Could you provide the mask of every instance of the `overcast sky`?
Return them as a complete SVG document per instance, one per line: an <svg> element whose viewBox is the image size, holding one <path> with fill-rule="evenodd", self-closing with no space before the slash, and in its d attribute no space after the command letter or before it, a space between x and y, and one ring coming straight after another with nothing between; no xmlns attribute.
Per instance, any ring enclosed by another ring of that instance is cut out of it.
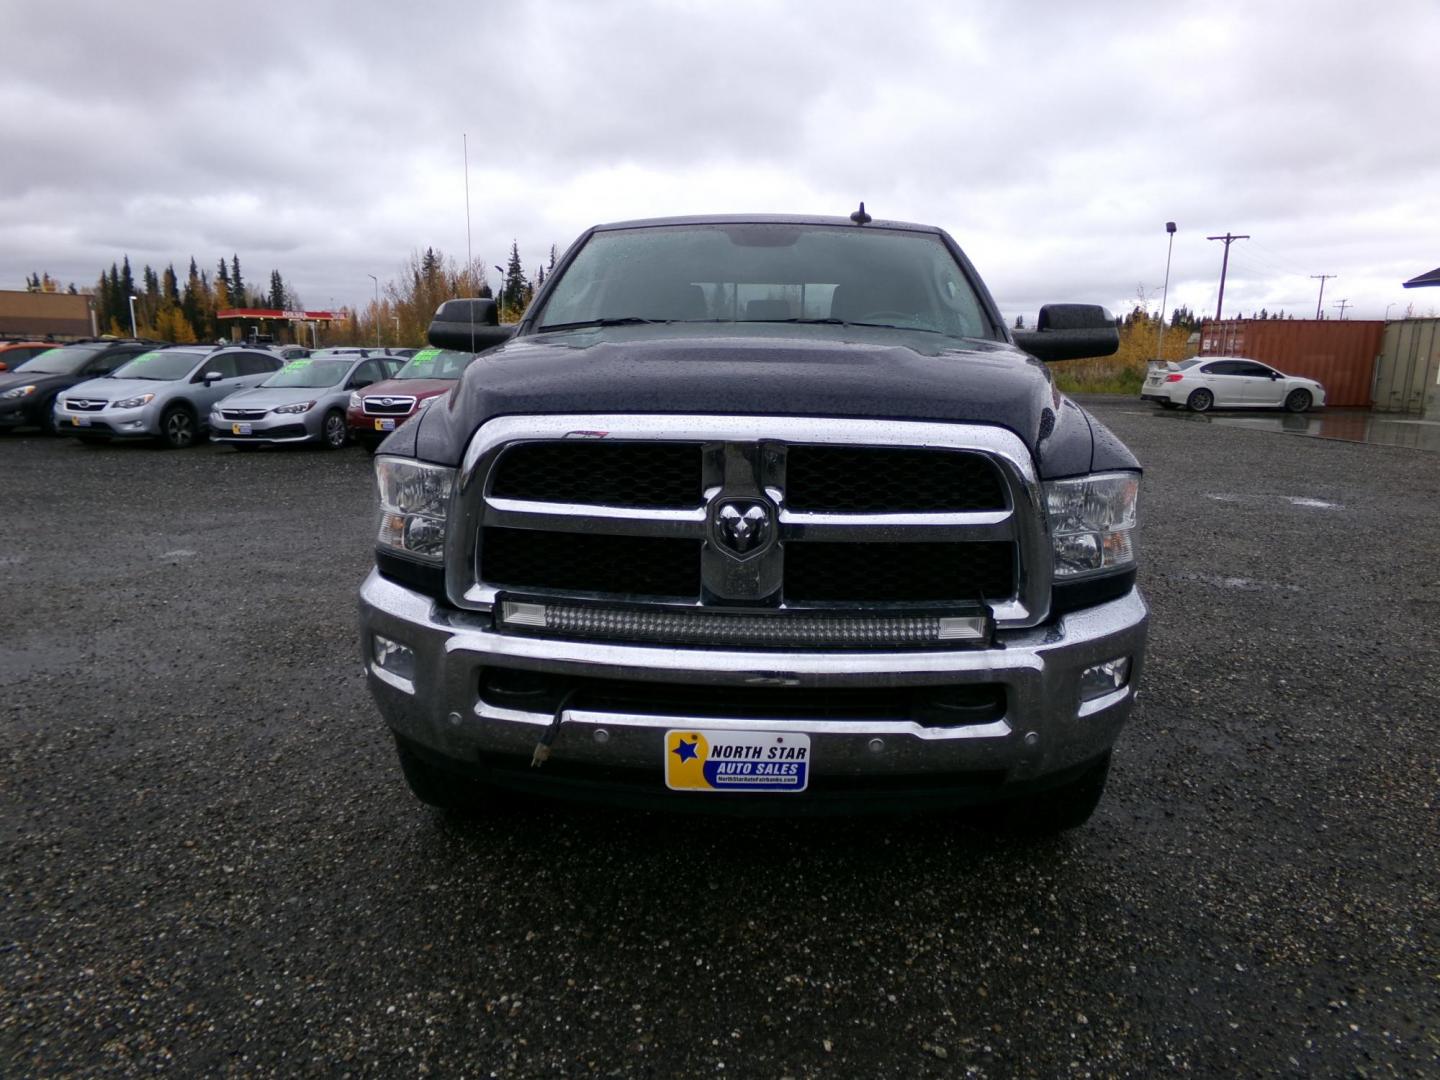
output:
<svg viewBox="0 0 1440 1080"><path fill-rule="evenodd" d="M1138 4L680 0L238 4L80 2L58 8L10 1L0 6L0 288L20 290L31 271L86 285L127 252L135 271L239 255L247 281L259 285L277 268L309 308L362 303L418 249L433 246L464 261L466 244L462 133L467 133L474 258L503 264L514 238L529 271L591 223L660 214L759 211L848 214L862 198L875 216L942 225L970 254L1010 321L1050 300L1093 301L1126 311L1142 291L1157 308L1165 276L1167 219L1177 222L1168 305L1214 315L1223 246L1207 235L1250 234L1231 246L1225 314L1281 310L1313 318L1322 273L1327 314L1371 318L1440 308L1440 289L1402 290L1400 281L1440 265L1440 2L1423 0Z"/></svg>

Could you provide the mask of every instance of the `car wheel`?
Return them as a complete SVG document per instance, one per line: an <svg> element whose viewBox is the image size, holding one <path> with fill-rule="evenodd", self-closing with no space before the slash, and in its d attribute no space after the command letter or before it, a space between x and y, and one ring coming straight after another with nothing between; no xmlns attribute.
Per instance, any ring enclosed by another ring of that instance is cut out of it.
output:
<svg viewBox="0 0 1440 1080"><path fill-rule="evenodd" d="M173 449L184 449L193 445L197 437L196 421L189 409L182 405L171 405L162 415L160 424L161 440L166 447Z"/></svg>
<svg viewBox="0 0 1440 1080"><path fill-rule="evenodd" d="M322 425L322 445L327 449L340 449L347 443L348 435L344 414L337 410L333 410L325 416Z"/></svg>
<svg viewBox="0 0 1440 1080"><path fill-rule="evenodd" d="M1212 408L1214 401L1213 395L1209 390L1201 388L1194 391L1189 395L1186 404L1190 410L1199 413L1207 412Z"/></svg>
<svg viewBox="0 0 1440 1080"><path fill-rule="evenodd" d="M1081 826L1091 817L1103 794L1111 761L1111 753L1107 751L1103 756L1092 763L1079 776L1062 786L1029 798L1017 800L1003 807L999 824L1001 831L1016 835L1035 837L1052 835Z"/></svg>
<svg viewBox="0 0 1440 1080"><path fill-rule="evenodd" d="M1304 413L1311 408L1313 400L1312 396L1307 390L1297 389L1290 392L1285 399L1285 409L1292 413Z"/></svg>
<svg viewBox="0 0 1440 1080"><path fill-rule="evenodd" d="M395 741L401 771L412 794L422 802L448 812L464 814L478 811L494 800L493 791L480 781L445 770L426 761L413 749L397 736Z"/></svg>

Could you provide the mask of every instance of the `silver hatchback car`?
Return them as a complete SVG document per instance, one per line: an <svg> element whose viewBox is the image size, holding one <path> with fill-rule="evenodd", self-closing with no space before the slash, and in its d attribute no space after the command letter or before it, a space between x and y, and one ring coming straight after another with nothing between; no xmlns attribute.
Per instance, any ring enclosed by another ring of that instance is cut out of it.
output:
<svg viewBox="0 0 1440 1080"><path fill-rule="evenodd" d="M158 437L168 448L183 448L192 445L202 434L213 404L238 390L254 387L281 368L284 361L272 351L235 347L175 346L142 353L107 376L78 384L57 396L53 417L56 431L89 442Z"/></svg>
<svg viewBox="0 0 1440 1080"><path fill-rule="evenodd" d="M318 442L330 450L342 447L347 441L345 410L351 393L392 376L405 363L402 357L365 355L361 353L313 357L293 360L254 389L238 392L218 402L212 409L208 420L212 441L243 447L264 444Z"/></svg>

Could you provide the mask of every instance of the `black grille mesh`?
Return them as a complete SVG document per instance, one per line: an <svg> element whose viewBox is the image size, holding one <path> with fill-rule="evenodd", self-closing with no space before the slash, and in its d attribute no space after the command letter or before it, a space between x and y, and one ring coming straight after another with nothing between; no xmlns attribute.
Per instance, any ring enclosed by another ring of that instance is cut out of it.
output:
<svg viewBox="0 0 1440 1080"><path fill-rule="evenodd" d="M790 542L785 549L784 589L787 602L899 602L995 600L1011 596L1014 590L1014 545L1007 541L959 543L870 543Z"/></svg>
<svg viewBox="0 0 1440 1080"><path fill-rule="evenodd" d="M685 539L613 536L590 533L564 533L488 527L482 531L481 578L491 585L515 588L570 590L613 594L695 598L699 594L701 541Z"/></svg>
<svg viewBox="0 0 1440 1080"><path fill-rule="evenodd" d="M492 491L497 497L657 508L686 508L698 506L702 496L701 447L696 443L574 441L522 443L506 451L497 465Z"/></svg>
<svg viewBox="0 0 1440 1080"><path fill-rule="evenodd" d="M796 445L789 449L786 471L786 504L791 510L819 512L952 512L1002 510L1006 504L1001 481L993 464L980 454L950 451L897 448L874 448L820 445Z"/></svg>

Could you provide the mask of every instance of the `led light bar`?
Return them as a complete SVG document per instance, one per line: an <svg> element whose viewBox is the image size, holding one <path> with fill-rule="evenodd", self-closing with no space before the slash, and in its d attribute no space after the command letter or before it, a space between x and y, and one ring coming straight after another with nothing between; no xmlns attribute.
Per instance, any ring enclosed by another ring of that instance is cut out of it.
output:
<svg viewBox="0 0 1440 1080"><path fill-rule="evenodd" d="M756 613L678 608L639 608L501 599L497 609L499 627L518 632L541 633L581 639L597 639L652 644L755 647L854 648L915 647L979 644L989 641L993 623L988 613L920 613L881 615L847 612L790 612Z"/></svg>

